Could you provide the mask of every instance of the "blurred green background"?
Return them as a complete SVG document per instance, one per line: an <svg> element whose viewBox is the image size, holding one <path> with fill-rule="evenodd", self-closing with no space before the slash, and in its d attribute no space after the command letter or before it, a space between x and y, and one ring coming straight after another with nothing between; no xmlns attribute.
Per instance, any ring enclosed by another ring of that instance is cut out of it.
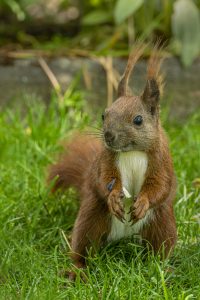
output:
<svg viewBox="0 0 200 300"><path fill-rule="evenodd" d="M137 37L147 40L153 41L159 37L166 45L169 53L179 57L184 66L189 66L200 53L200 0L100 0L35 0L0 0L0 43L1 49L8 50L15 50L31 48L37 50L45 51L50 55L68 55L72 53L77 55L86 56L90 53L94 53L98 55L105 55L110 54L114 56L118 56L127 55L129 46L132 45Z"/></svg>

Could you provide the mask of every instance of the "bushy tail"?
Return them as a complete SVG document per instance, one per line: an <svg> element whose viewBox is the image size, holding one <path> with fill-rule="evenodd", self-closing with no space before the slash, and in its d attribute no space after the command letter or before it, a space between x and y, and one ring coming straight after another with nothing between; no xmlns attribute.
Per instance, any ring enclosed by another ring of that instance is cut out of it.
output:
<svg viewBox="0 0 200 300"><path fill-rule="evenodd" d="M64 153L60 158L58 162L50 167L49 172L48 182L50 182L56 177L57 177L54 184L52 191L54 192L59 188L67 188L74 185L78 190L82 186L84 178L85 173L100 150L101 144L99 140L93 137L85 135L75 135L71 141L65 145L65 149Z"/></svg>

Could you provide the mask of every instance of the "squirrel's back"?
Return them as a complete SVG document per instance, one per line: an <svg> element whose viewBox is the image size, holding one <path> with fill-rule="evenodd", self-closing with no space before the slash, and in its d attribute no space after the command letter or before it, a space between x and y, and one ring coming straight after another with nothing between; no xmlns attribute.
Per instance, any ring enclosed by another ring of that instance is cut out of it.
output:
<svg viewBox="0 0 200 300"><path fill-rule="evenodd" d="M50 167L48 181L49 182L56 178L55 183L53 187L53 191L55 191L59 188L67 188L73 186L79 189L83 182L85 173L91 165L95 159L102 148L100 140L92 136L76 134L73 139L64 145L65 150L63 155L60 158L56 164L54 164Z"/></svg>

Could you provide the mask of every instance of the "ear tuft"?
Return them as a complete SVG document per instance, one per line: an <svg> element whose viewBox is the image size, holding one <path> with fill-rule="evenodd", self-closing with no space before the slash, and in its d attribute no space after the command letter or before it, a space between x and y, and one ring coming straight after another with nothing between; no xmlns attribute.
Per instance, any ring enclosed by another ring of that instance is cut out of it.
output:
<svg viewBox="0 0 200 300"><path fill-rule="evenodd" d="M123 75L122 76L118 86L118 97L131 95L130 94L130 89L128 85L129 79L130 76L133 70L136 63L139 59L143 53L147 45L140 43L142 42L137 42L136 45L129 56L127 64Z"/></svg>
<svg viewBox="0 0 200 300"><path fill-rule="evenodd" d="M148 89L147 87L148 97L152 99L153 99L154 97L155 101L159 101L158 100L160 96L160 93L159 86L157 82L153 77L152 79L148 79L147 83Z"/></svg>
<svg viewBox="0 0 200 300"><path fill-rule="evenodd" d="M148 63L147 72L147 80L146 84L142 97L143 102L147 105L152 115L157 111L159 100L162 95L163 89L163 78L161 74L160 73L160 69L162 61L159 56L159 52L157 49L159 45L158 43L157 43L154 48L151 56Z"/></svg>

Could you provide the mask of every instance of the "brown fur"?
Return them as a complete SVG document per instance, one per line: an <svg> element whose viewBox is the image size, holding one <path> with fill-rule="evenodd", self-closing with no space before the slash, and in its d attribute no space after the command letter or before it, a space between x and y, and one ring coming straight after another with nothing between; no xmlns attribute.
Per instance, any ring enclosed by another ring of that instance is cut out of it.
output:
<svg viewBox="0 0 200 300"><path fill-rule="evenodd" d="M154 208L154 218L140 231L141 237L150 244L155 252L161 251L163 246L165 257L173 249L177 236L172 203L175 195L175 179L172 160L170 154L166 137L159 120L159 100L161 87L159 71L160 64L156 57L152 57L148 66L146 87L141 97L127 96L128 81L133 65L141 54L143 48L139 47L136 52L130 56L123 80L120 83L120 96L105 113L103 126L104 142L87 136L76 136L67 146L66 152L59 162L50 169L49 181L58 175L58 179L55 184L54 190L60 187L66 188L74 185L79 191L81 200L79 212L74 227L72 237L72 256L75 265L79 268L85 267L85 257L90 248L99 247L106 239L111 229L111 216L115 215L123 223L124 210L122 200L123 196L121 179L116 162L119 151L145 151L148 157L148 166L142 188L136 199L133 203L130 215L133 223L144 217L148 209ZM143 122L142 126L133 125L132 120L138 115L143 115ZM108 190L108 184L115 178L115 183L111 191ZM105 136L107 131L115 139L109 140ZM72 272L70 278L75 277Z"/></svg>

